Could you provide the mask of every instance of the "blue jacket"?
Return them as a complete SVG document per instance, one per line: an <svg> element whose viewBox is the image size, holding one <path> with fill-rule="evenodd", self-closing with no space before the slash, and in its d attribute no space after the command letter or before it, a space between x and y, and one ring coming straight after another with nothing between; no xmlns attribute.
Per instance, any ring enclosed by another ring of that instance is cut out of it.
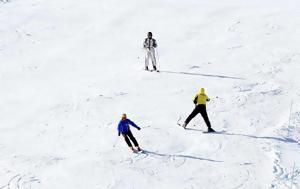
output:
<svg viewBox="0 0 300 189"><path fill-rule="evenodd" d="M120 136L120 133L125 133L130 131L130 129L129 125L130 125L138 129L140 129L140 127L138 127L135 123L128 119L124 119L126 120L121 120L118 125L118 131Z"/></svg>

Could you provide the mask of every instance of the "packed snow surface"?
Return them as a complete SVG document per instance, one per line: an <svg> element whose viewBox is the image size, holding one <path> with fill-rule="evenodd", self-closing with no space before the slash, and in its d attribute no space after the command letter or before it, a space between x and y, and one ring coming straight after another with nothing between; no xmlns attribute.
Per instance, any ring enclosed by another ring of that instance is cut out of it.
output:
<svg viewBox="0 0 300 189"><path fill-rule="evenodd" d="M88 0L0 0L0 189L168 189L233 189L300 188L300 0L226 0L222 1L212 0L127 0ZM207 129L200 115L191 121L186 130L175 124L179 118L182 123L194 107L192 98L198 91L203 86L211 100L207 105L208 114L213 128L219 132L215 134L202 134ZM117 125L124 111L142 130L131 129L144 151L140 154L131 153L123 139L117 135ZM145 53L141 46L149 30L158 43L157 54L160 73L143 71Z"/></svg>

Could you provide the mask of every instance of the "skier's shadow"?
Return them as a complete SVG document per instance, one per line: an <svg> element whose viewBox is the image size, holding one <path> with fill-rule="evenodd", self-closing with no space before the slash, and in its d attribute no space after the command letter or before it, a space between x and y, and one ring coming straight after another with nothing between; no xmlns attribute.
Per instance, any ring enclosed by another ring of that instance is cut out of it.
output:
<svg viewBox="0 0 300 189"><path fill-rule="evenodd" d="M148 154L149 154L162 157L168 157L183 158L192 159L197 160L206 161L218 163L224 162L222 161L216 160L205 158L198 157L189 155L175 154L168 154L156 152L145 150L143 150L143 153Z"/></svg>
<svg viewBox="0 0 300 189"><path fill-rule="evenodd" d="M251 138L258 139L277 140L276 141L287 143L298 143L297 141L291 138L285 137L281 138L277 137L261 136L257 136L245 134L232 133L228 133L224 131L220 131L222 132L216 132L211 134L219 134L233 136L239 136ZM196 131L203 132L203 130L196 129L190 128L185 129L187 130L191 130Z"/></svg>
<svg viewBox="0 0 300 189"><path fill-rule="evenodd" d="M199 73L183 72L170 71L166 70L160 70L160 72L165 73L176 74L191 75L195 75L209 77L213 77L225 79L230 79L245 80L245 78L237 77L227 76L221 75L217 75L205 74Z"/></svg>

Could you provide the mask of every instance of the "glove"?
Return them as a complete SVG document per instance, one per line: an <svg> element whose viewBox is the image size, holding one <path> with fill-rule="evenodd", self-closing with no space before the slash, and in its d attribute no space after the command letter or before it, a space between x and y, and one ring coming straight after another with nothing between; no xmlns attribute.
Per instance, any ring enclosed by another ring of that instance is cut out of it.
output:
<svg viewBox="0 0 300 189"><path fill-rule="evenodd" d="M120 136L120 132L118 132L118 136Z"/></svg>
<svg viewBox="0 0 300 189"><path fill-rule="evenodd" d="M139 127L136 129L140 130L142 128Z"/></svg>
<svg viewBox="0 0 300 189"><path fill-rule="evenodd" d="M211 100L209 98L205 101L209 102Z"/></svg>

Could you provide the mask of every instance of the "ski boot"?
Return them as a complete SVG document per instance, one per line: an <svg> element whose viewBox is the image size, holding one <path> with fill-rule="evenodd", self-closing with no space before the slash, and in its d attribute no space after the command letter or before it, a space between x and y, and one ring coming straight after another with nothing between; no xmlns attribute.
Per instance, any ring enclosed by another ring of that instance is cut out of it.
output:
<svg viewBox="0 0 300 189"><path fill-rule="evenodd" d="M181 126L182 126L185 130L187 125L185 121Z"/></svg>
<svg viewBox="0 0 300 189"><path fill-rule="evenodd" d="M136 146L136 150L140 152L141 151L142 151L140 147L138 146Z"/></svg>
<svg viewBox="0 0 300 189"><path fill-rule="evenodd" d="M215 130L210 127L209 127L207 132L210 133L211 132L215 132Z"/></svg>
<svg viewBox="0 0 300 189"><path fill-rule="evenodd" d="M147 65L145 68L146 71L149 71L149 69Z"/></svg>
<svg viewBox="0 0 300 189"><path fill-rule="evenodd" d="M132 152L135 152L135 149L133 147L129 147Z"/></svg>
<svg viewBox="0 0 300 189"><path fill-rule="evenodd" d="M156 66L153 66L153 71L157 71L157 70Z"/></svg>

